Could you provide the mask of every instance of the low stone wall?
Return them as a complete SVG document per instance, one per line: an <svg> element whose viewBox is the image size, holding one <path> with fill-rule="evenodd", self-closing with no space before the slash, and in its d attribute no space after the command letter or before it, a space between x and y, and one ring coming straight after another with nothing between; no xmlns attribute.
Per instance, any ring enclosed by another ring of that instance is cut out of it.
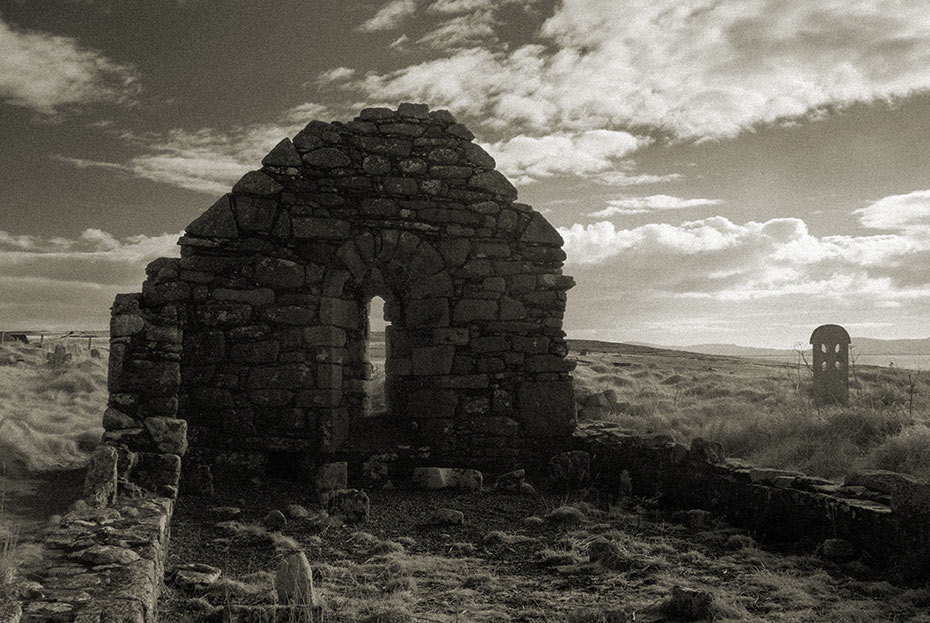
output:
<svg viewBox="0 0 930 623"><path fill-rule="evenodd" d="M123 500L112 506L101 508L79 508L54 521L44 536L46 551L41 559L33 562L22 574L30 579L27 599L22 604L21 623L57 622L90 623L153 623L157 620L156 607L163 576L174 502L169 498L149 496Z"/></svg>
<svg viewBox="0 0 930 623"><path fill-rule="evenodd" d="M663 506L711 511L771 542L788 542L813 549L828 539L842 539L849 542L861 559L871 564L887 567L898 579L912 579L926 573L930 564L930 486L905 475L888 472L870 472L851 475L843 484L784 470L756 468L743 461L723 458L720 446L696 439L689 448L661 435L646 437L629 434L614 426L602 424L580 425L574 436L575 448L590 453L592 479L597 488L609 495L631 487L633 495L658 498Z"/></svg>

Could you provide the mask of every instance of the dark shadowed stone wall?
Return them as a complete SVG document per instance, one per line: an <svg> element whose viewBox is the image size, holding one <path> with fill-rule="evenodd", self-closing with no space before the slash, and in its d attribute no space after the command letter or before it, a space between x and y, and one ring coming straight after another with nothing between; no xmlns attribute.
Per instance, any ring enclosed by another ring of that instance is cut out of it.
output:
<svg viewBox="0 0 930 623"><path fill-rule="evenodd" d="M501 469L547 456L567 444L575 425L574 401L562 319L571 278L562 274L562 238L539 213L516 201L517 191L495 167L494 159L472 141L473 134L446 111L429 111L425 105L401 104L397 111L373 107L348 123L312 122L291 140L285 138L263 159L261 169L249 173L185 230L180 260L159 259L151 265L141 295L121 295L114 307L111 407L106 423L110 440L149 449L161 439L160 452L184 453L184 427L197 461L216 464L297 466L359 451L353 439L395 435L409 444L430 446L431 462ZM384 298L387 329L386 398L389 414L371 413L368 309L374 295Z"/></svg>

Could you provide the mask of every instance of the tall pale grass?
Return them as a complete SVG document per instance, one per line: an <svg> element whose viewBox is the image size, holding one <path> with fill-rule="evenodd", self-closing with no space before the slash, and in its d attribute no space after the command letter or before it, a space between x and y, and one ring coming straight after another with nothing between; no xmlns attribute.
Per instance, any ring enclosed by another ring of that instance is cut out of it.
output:
<svg viewBox="0 0 930 623"><path fill-rule="evenodd" d="M582 409L579 416L601 418L644 434L664 433L685 444L697 436L720 442L729 456L743 457L757 465L793 469L814 475L838 477L858 469L873 468L891 469L930 479L930 374L884 368L862 367L853 377L849 406L816 407L809 396L809 375L805 370L799 385L797 370L774 366L728 365L718 369L689 367L674 358L630 365L618 365L593 357L582 358L574 374L577 398L581 407L590 395L609 390L616 392L617 404L609 409Z"/></svg>
<svg viewBox="0 0 930 623"><path fill-rule="evenodd" d="M0 361L21 361L13 365L0 365L0 453L13 471L34 471L58 468L68 468L80 466L98 441L102 432L101 417L107 401L106 363L101 359L82 358L63 368L50 368L45 363L45 350L34 347L4 344L0 348Z"/></svg>

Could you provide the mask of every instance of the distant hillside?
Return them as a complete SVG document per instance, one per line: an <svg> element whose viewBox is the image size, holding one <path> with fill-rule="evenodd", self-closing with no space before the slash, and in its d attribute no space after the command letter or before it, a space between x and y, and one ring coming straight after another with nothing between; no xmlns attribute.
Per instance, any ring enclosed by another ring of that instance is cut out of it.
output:
<svg viewBox="0 0 930 623"><path fill-rule="evenodd" d="M884 340L865 338L851 337L853 352L863 356L892 355L930 355L930 338L918 339ZM724 356L731 356L749 358L790 358L796 354L793 349L774 349L749 347L730 344L700 344L685 346L665 346L634 342L633 345L656 348L678 350ZM810 344L804 344L805 352L810 350Z"/></svg>

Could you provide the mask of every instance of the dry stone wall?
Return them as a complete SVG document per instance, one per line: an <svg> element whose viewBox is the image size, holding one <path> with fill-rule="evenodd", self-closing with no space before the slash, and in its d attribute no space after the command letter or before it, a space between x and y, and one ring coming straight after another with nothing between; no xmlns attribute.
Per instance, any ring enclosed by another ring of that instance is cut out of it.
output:
<svg viewBox="0 0 930 623"><path fill-rule="evenodd" d="M431 450L431 462L501 469L560 449L570 437L575 424L574 401L562 319L571 278L562 274L562 238L540 214L517 202L517 192L471 135L449 112L403 103L397 110L370 108L348 123L312 122L291 140L285 138L263 159L261 169L249 173L189 226L180 241L182 258L153 261L141 295L121 295L113 308L110 409L105 421L109 441L140 450L184 454L188 435L195 461L217 465L298 467L351 451L353 438L380 425ZM390 414L379 419L370 406L372 367L368 354L370 300L382 296L388 326L385 398Z"/></svg>

